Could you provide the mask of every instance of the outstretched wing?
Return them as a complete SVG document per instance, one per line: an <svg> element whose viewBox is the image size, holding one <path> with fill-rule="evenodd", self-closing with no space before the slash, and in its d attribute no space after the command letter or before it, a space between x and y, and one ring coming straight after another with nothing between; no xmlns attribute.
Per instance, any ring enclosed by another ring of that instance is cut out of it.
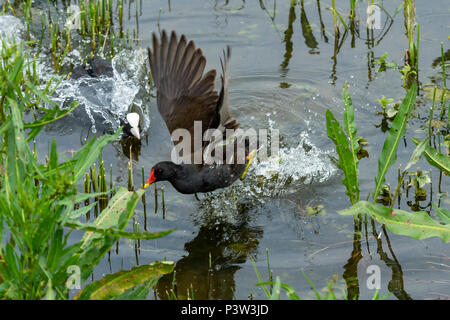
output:
<svg viewBox="0 0 450 320"><path fill-rule="evenodd" d="M207 61L200 48L196 49L193 41L187 42L183 34L178 41L176 33L172 31L169 39L165 30L163 30L160 43L153 33L153 51L148 50L152 79L157 89L157 99L158 109L168 128L170 133L181 128L189 130L193 136L194 121L202 121L202 133L209 127L216 114L217 103L219 98L218 94L214 89L214 84L216 73L215 69L203 74Z"/></svg>
<svg viewBox="0 0 450 320"><path fill-rule="evenodd" d="M167 32L163 29L160 41L153 32L153 50L148 49L149 60L153 82L157 89L157 101L158 109L168 128L170 133L178 129L187 129L191 135L192 154L201 151L206 147L208 143L194 144L194 121L201 121L202 129L201 138L207 129L219 129L225 133L225 129L236 129L240 124L230 115L228 94L230 47L226 48L222 62L222 86L220 96L214 89L216 70L212 69L204 74L206 60L200 48L196 48L193 41L188 42L183 34L178 41L177 34L173 30L168 38ZM202 150L194 150L195 145L199 146Z"/></svg>

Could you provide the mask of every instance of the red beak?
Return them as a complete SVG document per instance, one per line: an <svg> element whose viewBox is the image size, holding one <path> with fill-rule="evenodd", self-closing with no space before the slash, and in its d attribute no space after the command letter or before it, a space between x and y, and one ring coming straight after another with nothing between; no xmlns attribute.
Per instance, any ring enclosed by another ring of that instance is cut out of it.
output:
<svg viewBox="0 0 450 320"><path fill-rule="evenodd" d="M144 188L148 188L147 187L155 182L154 171L154 169L152 169L151 172L151 174L149 178L146 182L144 186Z"/></svg>

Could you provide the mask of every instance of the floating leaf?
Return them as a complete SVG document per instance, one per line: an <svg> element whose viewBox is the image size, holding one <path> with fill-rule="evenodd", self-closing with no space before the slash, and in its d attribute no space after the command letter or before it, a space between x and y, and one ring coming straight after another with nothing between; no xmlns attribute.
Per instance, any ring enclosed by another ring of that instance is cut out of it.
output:
<svg viewBox="0 0 450 320"><path fill-rule="evenodd" d="M435 98L436 102L441 102L441 99L444 94L444 100L445 101L447 101L450 97L450 91L446 90L445 93L444 92L443 88L436 87L432 86L428 86L423 88L425 95L425 97L432 101L433 97L433 93L436 88L436 94Z"/></svg>

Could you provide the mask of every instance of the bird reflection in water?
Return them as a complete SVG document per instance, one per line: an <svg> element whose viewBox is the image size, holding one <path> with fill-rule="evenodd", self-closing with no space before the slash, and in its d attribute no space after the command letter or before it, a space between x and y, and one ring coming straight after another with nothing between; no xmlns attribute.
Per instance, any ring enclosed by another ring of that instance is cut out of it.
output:
<svg viewBox="0 0 450 320"><path fill-rule="evenodd" d="M121 139L120 140L120 144L122 148L122 151L125 156L130 159L130 155L131 155L131 159L135 161L138 161L141 153L142 140L138 139L134 137L125 137Z"/></svg>
<svg viewBox="0 0 450 320"><path fill-rule="evenodd" d="M262 228L249 226L247 222L239 225L223 223L216 225L203 225L200 229L198 235L191 241L185 244L184 248L188 254L177 262L174 269L174 273L164 275L158 282L156 289L156 294L159 299L175 298L180 299L192 298L197 300L214 299L233 299L235 288L234 274L242 267L238 266L246 262L248 255L256 253L259 241L263 233Z"/></svg>

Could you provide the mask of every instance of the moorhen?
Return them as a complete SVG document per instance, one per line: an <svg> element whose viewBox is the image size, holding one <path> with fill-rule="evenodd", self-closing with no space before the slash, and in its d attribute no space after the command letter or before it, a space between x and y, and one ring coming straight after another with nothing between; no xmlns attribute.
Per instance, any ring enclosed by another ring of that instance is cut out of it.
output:
<svg viewBox="0 0 450 320"><path fill-rule="evenodd" d="M177 164L171 161L158 162L152 169L144 188L158 181L169 181L178 192L186 194L202 193L229 186L245 173L257 148L252 148L247 138L243 139L245 147L244 154L245 158L238 162L237 145L240 138L228 139L224 132L231 130L235 133L240 123L230 115L228 91L229 75L229 63L231 52L229 45L224 52L224 56L221 60L222 70L220 95L214 89L216 70L212 69L203 75L206 61L200 48L196 48L193 41L188 42L183 34L178 41L176 33L172 31L169 38L164 29L159 42L156 36L153 32L153 51L148 47L148 53L152 79L157 91L157 103L158 109L171 134L177 129L189 130L192 140L191 146L197 145L193 142L194 135L194 121L201 121L202 137L207 129L217 129L222 131L223 139L221 145L225 147L231 141L234 150L232 156L226 155L221 162L211 165L203 158L200 164L185 163ZM200 149L191 148L192 155L200 151L203 157L206 148L211 147L211 143L200 143Z"/></svg>

